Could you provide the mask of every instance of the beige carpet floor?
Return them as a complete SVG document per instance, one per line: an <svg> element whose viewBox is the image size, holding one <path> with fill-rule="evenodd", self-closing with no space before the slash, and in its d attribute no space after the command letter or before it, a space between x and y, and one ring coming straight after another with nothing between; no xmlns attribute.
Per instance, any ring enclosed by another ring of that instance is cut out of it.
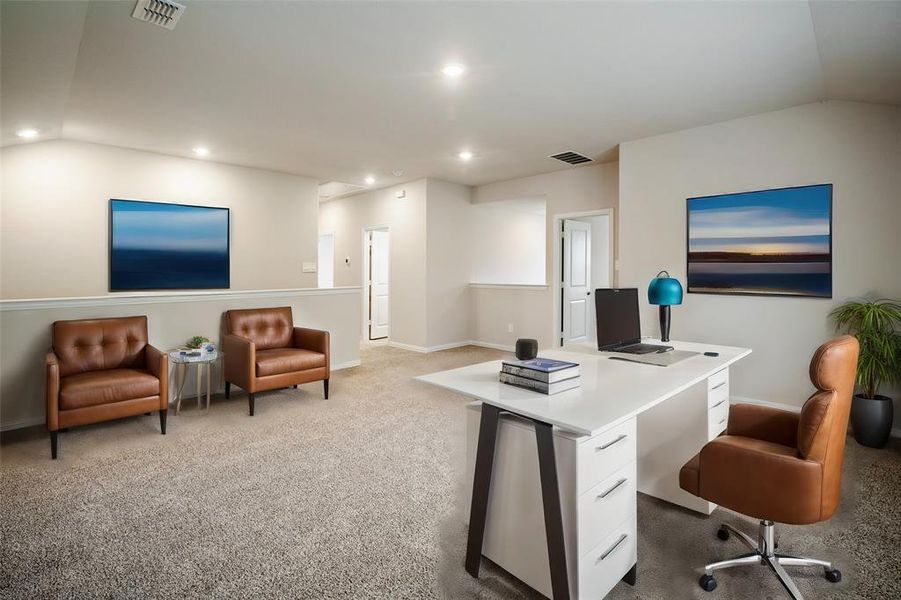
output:
<svg viewBox="0 0 901 600"><path fill-rule="evenodd" d="M363 366L334 373L331 400L322 400L320 384L258 395L255 417L249 418L244 394L215 399L209 412L188 407L178 418L170 414L168 435L160 436L156 415L73 429L60 436L60 461L50 461L47 434L38 428L3 434L0 449L0 594L4 598L512 598L536 597L506 573L486 563L480 580L471 579L462 568L466 531L461 522L465 399L410 380L416 375L496 358L499 351L464 348L424 355L378 346L364 349ZM901 455L897 446L881 451L862 448L849 439L842 510L832 521L811 527L782 527L780 551L832 557L845 574L842 584L828 584L818 570L792 570L807 598L901 598ZM641 495L638 586L617 585L611 598L684 598L729 599L786 597L774 578L762 568L722 573L715 593L707 595L696 586L699 564L744 551L736 542L721 543L714 537L718 521L738 522L753 531L754 523L719 508L709 519Z"/></svg>

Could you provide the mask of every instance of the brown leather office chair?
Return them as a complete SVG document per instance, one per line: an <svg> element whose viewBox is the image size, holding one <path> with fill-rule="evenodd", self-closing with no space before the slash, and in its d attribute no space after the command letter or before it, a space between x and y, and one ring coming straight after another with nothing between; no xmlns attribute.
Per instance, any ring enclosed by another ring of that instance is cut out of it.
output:
<svg viewBox="0 0 901 600"><path fill-rule="evenodd" d="M249 412L253 417L256 392L288 387L309 382L323 380L324 396L328 400L330 369L329 332L293 326L292 310L289 306L276 308L232 310L226 312L226 334L222 341L225 354L225 394L227 399L230 394L230 385L234 383L248 392Z"/></svg>
<svg viewBox="0 0 901 600"><path fill-rule="evenodd" d="M720 525L717 536L726 541L732 532L754 552L707 565L699 583L707 592L717 587L713 574L715 570L748 565L768 565L794 598L802 598L783 566L821 566L830 582L839 582L842 574L828 561L775 554L774 522L793 524L810 524L830 519L839 505L843 457L852 395L854 388L859 348L857 338L844 336L826 342L815 352L809 367L810 378L817 391L807 400L799 414L758 405L740 404L731 407L726 433L705 445L680 471L680 486L688 492L729 509L760 520L757 542L727 524Z"/></svg>
<svg viewBox="0 0 901 600"><path fill-rule="evenodd" d="M148 344L147 316L121 318L57 321L52 325L52 347L46 357L46 376L47 426L51 436L51 457L57 459L58 432L71 427L159 411L161 433L165 435L168 404L168 355Z"/></svg>

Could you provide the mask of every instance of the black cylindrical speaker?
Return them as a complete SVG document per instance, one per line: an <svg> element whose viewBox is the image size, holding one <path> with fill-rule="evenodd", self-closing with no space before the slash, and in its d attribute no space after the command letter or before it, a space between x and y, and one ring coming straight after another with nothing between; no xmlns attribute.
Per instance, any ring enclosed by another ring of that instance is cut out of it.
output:
<svg viewBox="0 0 901 600"><path fill-rule="evenodd" d="M518 339L515 348L515 354L518 360L529 360L537 357L538 347L538 342L534 339Z"/></svg>

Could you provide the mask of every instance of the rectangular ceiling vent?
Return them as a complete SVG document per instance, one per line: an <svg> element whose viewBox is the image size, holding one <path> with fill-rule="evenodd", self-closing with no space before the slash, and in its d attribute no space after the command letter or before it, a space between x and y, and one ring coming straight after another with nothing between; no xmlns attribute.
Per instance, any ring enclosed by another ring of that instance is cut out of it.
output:
<svg viewBox="0 0 901 600"><path fill-rule="evenodd" d="M170 0L138 0L132 14L133 18L160 26L170 30L174 29L186 6Z"/></svg>
<svg viewBox="0 0 901 600"><path fill-rule="evenodd" d="M331 181L319 185L318 192L320 201L338 198L365 189L364 186L354 184L335 181Z"/></svg>
<svg viewBox="0 0 901 600"><path fill-rule="evenodd" d="M555 159L571 165L575 165L592 162L592 159L571 151L568 151L549 156L549 158Z"/></svg>

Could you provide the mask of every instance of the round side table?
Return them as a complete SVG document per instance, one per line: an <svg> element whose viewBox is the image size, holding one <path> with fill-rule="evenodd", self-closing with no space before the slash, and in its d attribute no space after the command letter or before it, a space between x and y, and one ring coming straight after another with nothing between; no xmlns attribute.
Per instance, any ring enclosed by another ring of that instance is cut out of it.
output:
<svg viewBox="0 0 901 600"><path fill-rule="evenodd" d="M202 398L201 391L201 381L205 371L206 377L206 409L208 410L210 405L212 365L224 357L224 353L218 350L207 353L203 353L199 356L189 356L180 354L179 350L169 352L170 361L176 365L177 381L177 387L175 407L175 415L179 414L187 372L190 365L196 365L197 385L197 407L201 407Z"/></svg>

